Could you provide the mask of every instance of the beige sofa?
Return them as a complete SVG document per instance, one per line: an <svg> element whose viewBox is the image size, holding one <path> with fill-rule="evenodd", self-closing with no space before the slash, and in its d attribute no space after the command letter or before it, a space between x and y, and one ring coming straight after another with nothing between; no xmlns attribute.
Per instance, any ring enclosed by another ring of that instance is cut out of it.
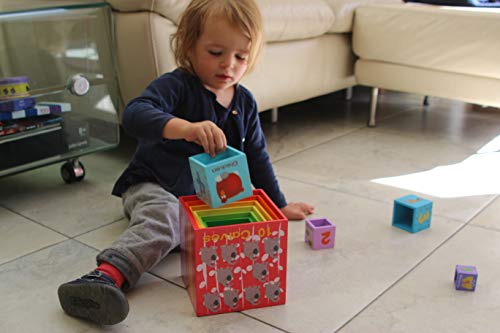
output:
<svg viewBox="0 0 500 333"><path fill-rule="evenodd" d="M378 88L449 98L500 107L500 9L486 9L437 6L405 3L400 0L256 0L260 6L264 21L266 43L261 61L255 70L243 79L243 83L254 93L261 111L273 108L273 120L277 115L277 107L351 87L358 84L373 87L369 124L374 127ZM136 96L156 77L176 67L168 39L176 29L181 14L190 0L108 0L113 9L117 42L117 53L121 94L124 103Z"/></svg>
<svg viewBox="0 0 500 333"><path fill-rule="evenodd" d="M243 83L254 93L261 111L270 109L351 87L355 85L354 68L355 57L351 47L351 34L354 10L361 5L372 4L401 4L401 0L257 0L264 20L266 43L261 60L255 71L244 78ZM113 9L117 42L117 53L121 94L124 103L139 94L151 80L165 72L172 70L175 66L169 42L169 36L175 31L181 14L190 0L108 0Z"/></svg>
<svg viewBox="0 0 500 333"><path fill-rule="evenodd" d="M369 125L374 127L378 88L407 92L460 100L472 103L500 107L500 8L491 8L451 7L409 3L402 5L368 5L357 9L353 30L353 48L358 58L355 67L356 83L373 87Z"/></svg>

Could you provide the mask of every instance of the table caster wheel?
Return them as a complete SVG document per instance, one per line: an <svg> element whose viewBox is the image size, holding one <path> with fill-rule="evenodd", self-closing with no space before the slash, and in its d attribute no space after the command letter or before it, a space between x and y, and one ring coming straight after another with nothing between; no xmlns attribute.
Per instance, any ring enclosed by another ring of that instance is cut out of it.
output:
<svg viewBox="0 0 500 333"><path fill-rule="evenodd" d="M62 165L60 170L61 174L61 176L65 182L69 184L74 182L77 181L82 181L85 176L85 169L83 165L80 161L76 160L70 160Z"/></svg>

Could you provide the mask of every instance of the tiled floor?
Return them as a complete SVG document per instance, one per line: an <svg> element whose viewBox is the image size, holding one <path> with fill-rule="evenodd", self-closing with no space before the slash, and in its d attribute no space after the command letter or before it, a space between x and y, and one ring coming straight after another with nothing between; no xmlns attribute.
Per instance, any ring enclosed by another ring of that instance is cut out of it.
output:
<svg viewBox="0 0 500 333"><path fill-rule="evenodd" d="M326 216L338 225L335 250L311 251L304 242L304 222L290 222L288 241L288 285L286 305L236 313L196 318L180 277L179 253L173 253L142 278L139 286L128 294L131 310L128 318L116 326L103 328L66 316L60 308L56 292L58 285L93 269L96 253L107 246L126 226L120 200L110 195L111 187L133 153L134 141L125 138L118 149L83 157L88 176L82 183L65 185L59 175L59 164L0 179L0 332L255 332L499 332L500 298L500 176L500 113L498 109L478 107L443 99L431 98L431 105L423 110L421 96L386 92L380 98L377 128L366 128L369 92L365 89L356 89L353 100L345 101L337 94L282 108L278 125L269 124L269 114L261 115L275 169L283 190L290 201L303 200L316 205L315 217ZM392 200L409 193L419 194L435 202L431 228L414 235L391 226ZM476 265L480 273L476 292L455 291L452 280L456 263Z"/></svg>

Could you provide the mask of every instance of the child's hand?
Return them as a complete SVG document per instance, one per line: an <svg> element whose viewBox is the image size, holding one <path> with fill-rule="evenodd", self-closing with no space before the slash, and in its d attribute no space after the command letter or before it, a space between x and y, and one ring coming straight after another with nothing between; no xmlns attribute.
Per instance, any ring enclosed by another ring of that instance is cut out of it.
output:
<svg viewBox="0 0 500 333"><path fill-rule="evenodd" d="M194 142L202 146L205 152L206 153L213 157L217 154L225 150L227 146L226 138L224 132L217 125L210 121L204 121L200 122L192 123L187 132L184 139L190 142Z"/></svg>
<svg viewBox="0 0 500 333"><path fill-rule="evenodd" d="M306 215L311 215L314 211L314 207L311 205L301 202L293 202L291 203L290 203L286 206L280 209L286 217L290 220L301 220L305 219Z"/></svg>

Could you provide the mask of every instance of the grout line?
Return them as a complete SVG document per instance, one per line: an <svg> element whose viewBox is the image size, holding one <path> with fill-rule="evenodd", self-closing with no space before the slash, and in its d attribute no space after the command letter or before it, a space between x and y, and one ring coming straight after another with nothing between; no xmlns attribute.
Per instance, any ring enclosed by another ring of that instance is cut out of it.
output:
<svg viewBox="0 0 500 333"><path fill-rule="evenodd" d="M292 153L290 154L271 161L272 164L276 163L283 160L301 153L307 151L307 150L315 148L328 143L335 140L342 138L355 132L362 130L365 127L360 127L358 128L354 128L343 134L338 136L324 141L303 149Z"/></svg>
<svg viewBox="0 0 500 333"><path fill-rule="evenodd" d="M152 272L145 272L145 274L149 274L155 277L171 284L175 286L179 287L184 290L188 290L187 289L186 287L168 279L161 276Z"/></svg>
<svg viewBox="0 0 500 333"><path fill-rule="evenodd" d="M290 333L290 331L288 331L272 324L266 322L260 319L250 315L246 313L241 311L239 313L247 317L262 323L266 325L276 329L282 332ZM284 306L286 305L281 305Z"/></svg>
<svg viewBox="0 0 500 333"><path fill-rule="evenodd" d="M488 203L484 205L482 209L481 209L472 216L466 223L467 225L470 222L486 209L493 204L493 203L500 195L495 195Z"/></svg>
<svg viewBox="0 0 500 333"><path fill-rule="evenodd" d="M379 199L373 198L368 196L362 195L344 190L335 188L332 188L327 186L309 182L284 176L276 175L279 177L286 180L304 184L307 185L312 186L331 191L364 199L389 205L392 203ZM461 224L468 223L455 218L433 213L433 217L434 216L449 220L453 222L457 222ZM472 218L476 216L475 214Z"/></svg>
<svg viewBox="0 0 500 333"><path fill-rule="evenodd" d="M52 244L47 245L43 247L24 254L18 257L16 257L12 259L2 263L0 263L0 267L2 267L2 266L13 262L19 260L23 258L34 254L40 251L42 251L51 247L56 246L64 242L68 241L68 239L64 239L64 240L59 241Z"/></svg>
<svg viewBox="0 0 500 333"><path fill-rule="evenodd" d="M372 300L368 303L352 317L339 327L335 332L337 332L342 329L361 314L374 303L388 292L394 287L402 280L411 273L439 249L464 228L468 225L464 224L449 236L440 244L424 257L405 273L397 279Z"/></svg>
<svg viewBox="0 0 500 333"><path fill-rule="evenodd" d="M70 239L74 239L95 231L115 223L125 218L125 216L122 216L118 218L111 221L100 226L97 226L94 228L81 233L70 237L71 236L65 236L68 237Z"/></svg>
<svg viewBox="0 0 500 333"><path fill-rule="evenodd" d="M1 205L3 206L2 207L14 214L22 217L25 219L30 221L42 227L52 231L67 238L71 238L70 237L54 229L53 228L43 224L40 222L22 214L6 206Z"/></svg>
<svg viewBox="0 0 500 333"><path fill-rule="evenodd" d="M402 280L417 268L432 255L443 246L453 238L466 227L471 223L470 222L488 207L492 204L492 202L499 196L497 195L482 209L477 212L467 221L435 248L399 278L390 285L359 311L352 317L338 328L335 332L337 332L346 326L379 299L394 287ZM476 225L470 225L471 227L483 227ZM492 229L486 228L484 228L490 230ZM498 232L500 230L494 230Z"/></svg>

